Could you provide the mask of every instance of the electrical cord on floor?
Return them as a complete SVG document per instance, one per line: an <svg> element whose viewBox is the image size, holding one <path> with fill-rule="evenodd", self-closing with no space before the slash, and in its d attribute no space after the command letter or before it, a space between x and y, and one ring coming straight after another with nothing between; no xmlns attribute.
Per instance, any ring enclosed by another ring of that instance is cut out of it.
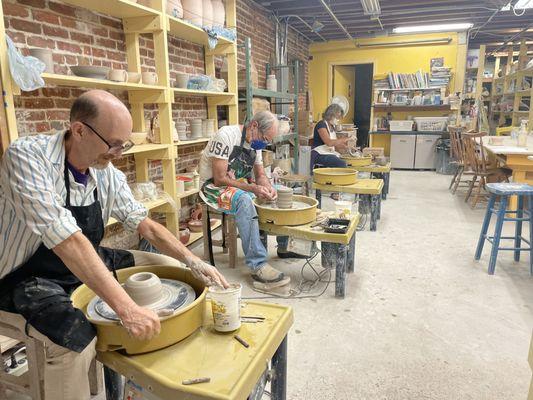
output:
<svg viewBox="0 0 533 400"><path fill-rule="evenodd" d="M322 252L316 248L316 252L310 257L306 259L301 269L300 274L301 277L299 282L295 289L291 289L288 295L277 294L265 291L252 287L253 290L259 293L268 294L268 296L250 297L243 297L242 299L248 300L280 298L289 299L294 299L317 298L323 295L333 281L331 279L331 268L326 268L319 272L315 268L310 262L318 256ZM316 276L316 279L309 279L305 277L304 273L307 266L313 271ZM326 283L326 284L320 293L310 295L309 293L318 286L319 283Z"/></svg>
<svg viewBox="0 0 533 400"><path fill-rule="evenodd" d="M356 229L358 231L363 231L365 230L368 219L368 214L360 214L360 219Z"/></svg>

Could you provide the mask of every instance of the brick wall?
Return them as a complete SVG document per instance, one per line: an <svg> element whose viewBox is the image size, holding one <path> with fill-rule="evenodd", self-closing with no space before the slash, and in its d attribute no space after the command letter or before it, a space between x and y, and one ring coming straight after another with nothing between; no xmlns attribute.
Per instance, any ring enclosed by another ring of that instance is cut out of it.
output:
<svg viewBox="0 0 533 400"><path fill-rule="evenodd" d="M3 0L4 17L7 33L24 54L28 54L28 48L37 47L54 49L55 73L68 74L70 65L100 65L115 68L127 68L124 36L120 20L51 0ZM73 100L82 93L83 89L58 87L42 89L16 96L15 101L18 129L20 135L52 133L66 129L68 125L68 112ZM246 35L252 37L254 60L259 72L261 86L265 86L265 63L274 59L274 27L267 13L256 7L250 0L239 0L237 4L237 29L240 43ZM169 58L172 82L176 72L205 73L203 47L170 36L169 43ZM177 98L173 108L174 119L207 118L206 99L194 98ZM180 146L176 170L181 171L197 162L202 145ZM140 40L142 71L154 70L154 47L151 35L143 35ZM289 39L289 52L306 61L308 56L307 41L291 32ZM136 181L133 157L125 157L114 164L126 173L129 182ZM151 162L151 176L156 179L161 176L161 162ZM147 119L155 113L154 106L147 106L144 113ZM123 92L112 92L127 104L127 94ZM243 50L239 51L239 66L244 67ZM304 69L307 75L307 62ZM217 66L222 66L219 59Z"/></svg>

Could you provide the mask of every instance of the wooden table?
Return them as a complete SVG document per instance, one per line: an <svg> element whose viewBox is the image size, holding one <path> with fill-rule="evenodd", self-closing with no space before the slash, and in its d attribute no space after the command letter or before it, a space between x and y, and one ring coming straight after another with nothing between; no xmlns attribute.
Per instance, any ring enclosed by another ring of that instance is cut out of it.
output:
<svg viewBox="0 0 533 400"><path fill-rule="evenodd" d="M363 201L359 203L359 212L363 213L367 213L370 207L370 231L377 231L377 222L380 218L381 210L381 195L384 185L384 181L381 179L359 179L355 184L349 185L334 185L313 183L313 187L315 190L316 199L318 200L318 206L321 207L321 203L322 191L331 192L354 194L356 198L360 196Z"/></svg>
<svg viewBox="0 0 533 400"><path fill-rule="evenodd" d="M346 288L346 273L352 273L355 269L355 257L356 235L357 228L360 218L360 213L352 217L347 232L343 234L327 233L323 231L315 231L311 228L312 223L296 226L290 226L276 225L269 223L259 223L259 228L262 234L263 245L267 248L267 235L285 236L312 241L321 241L321 260L323 268L335 268L335 296L341 298L345 298Z"/></svg>
<svg viewBox="0 0 533 400"><path fill-rule="evenodd" d="M287 334L293 322L293 313L291 307L256 301L244 301L241 316L257 316L266 318L262 323L245 323L236 331L225 334L216 332L214 328L210 302L207 301L203 326L184 340L161 350L139 355L128 355L117 352L99 352L96 358L106 366L126 377L129 387L135 385L147 393L145 399L172 400L176 399L199 400L244 400L248 398L260 380L264 379L269 360L271 361L272 383L272 398L278 400L286 400L287 344ZM211 382L192 385L183 385L182 381L201 377L209 377ZM237 334L248 343L249 347L245 347L233 337Z"/></svg>
<svg viewBox="0 0 533 400"><path fill-rule="evenodd" d="M503 162L505 166L512 170L512 174L513 182L527 183L528 184L533 185L533 161L528 159L528 156L533 156L533 138L528 136L527 147L519 147L516 145L516 141L509 137L504 138L504 145L500 146L488 145L488 138L484 136L483 141L484 148L499 160ZM511 197L510 209L516 209L516 196Z"/></svg>

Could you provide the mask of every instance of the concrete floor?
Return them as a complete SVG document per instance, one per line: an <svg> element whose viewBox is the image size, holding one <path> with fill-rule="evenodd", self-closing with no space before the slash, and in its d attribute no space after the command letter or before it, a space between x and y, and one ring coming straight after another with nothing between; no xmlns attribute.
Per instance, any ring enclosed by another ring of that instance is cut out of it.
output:
<svg viewBox="0 0 533 400"><path fill-rule="evenodd" d="M499 257L495 276L487 276L488 247L480 263L472 260L484 212L484 205L473 211L463 201L463 195L453 196L447 190L450 177L428 172L393 172L391 178L391 193L383 205L377 232L358 232L356 272L348 278L346 299L334 299L334 286L330 286L322 297L315 299L283 299L271 300L294 307L295 323L289 335L289 400L324 400L382 399L399 400L438 399L522 400L526 398L531 374L527 361L528 348L533 324L533 281L528 272L528 256L524 255L524 261L515 264L510 253L503 252ZM271 239L272 264L292 276L293 284L299 281L301 261L284 262L275 257L275 241ZM230 279L249 282L246 267L232 270L226 268L227 257L220 254L216 258L221 269ZM250 290L248 286L244 291L244 297L262 296ZM193 250L200 254L203 249L199 247Z"/></svg>

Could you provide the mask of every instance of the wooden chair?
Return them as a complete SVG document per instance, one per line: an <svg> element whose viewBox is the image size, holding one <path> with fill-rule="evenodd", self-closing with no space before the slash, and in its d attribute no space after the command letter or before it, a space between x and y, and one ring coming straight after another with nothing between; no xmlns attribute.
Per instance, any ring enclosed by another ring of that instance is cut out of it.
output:
<svg viewBox="0 0 533 400"><path fill-rule="evenodd" d="M45 343L38 339L26 335L25 330L26 320L20 315L3 311L0 311L0 335L15 339L25 344L28 369L26 372L19 376L7 373L2 366L0 369L0 399L7 399L6 389L27 395L33 400L55 400L53 399L46 399L44 393L44 373L45 351ZM103 389L103 385L102 365L93 359L89 375L91 394L96 395L100 393Z"/></svg>
<svg viewBox="0 0 533 400"><path fill-rule="evenodd" d="M471 177L474 173L465 156L463 141L461 136L462 128L461 127L449 126L448 129L450 134L451 150L451 156L453 164L456 166L456 171L453 176L449 187L454 195L455 194L460 184L463 183L468 186L471 180L467 179L462 179L464 175L470 176Z"/></svg>
<svg viewBox="0 0 533 400"><path fill-rule="evenodd" d="M202 202L202 225L204 254L204 260L213 262L213 246L222 247L224 254L229 253L229 267L235 269L237 253L237 241L238 235L234 216L229 214L224 214L212 208L209 208L209 218L208 217L208 205ZM214 219L221 219L222 223L222 240L211 240L212 244L210 247L208 240L208 235L211 228L209 219Z"/></svg>
<svg viewBox="0 0 533 400"><path fill-rule="evenodd" d="M483 143L483 138L487 134L483 132L479 133L475 132L468 132L461 135L464 148L464 153L467 161L473 170L473 177L470 183L465 202L468 202L477 183L477 190L470 206L475 209L481 195L481 189L486 190L486 182L509 182L510 170L504 168L500 168L495 165L490 165L487 159Z"/></svg>

